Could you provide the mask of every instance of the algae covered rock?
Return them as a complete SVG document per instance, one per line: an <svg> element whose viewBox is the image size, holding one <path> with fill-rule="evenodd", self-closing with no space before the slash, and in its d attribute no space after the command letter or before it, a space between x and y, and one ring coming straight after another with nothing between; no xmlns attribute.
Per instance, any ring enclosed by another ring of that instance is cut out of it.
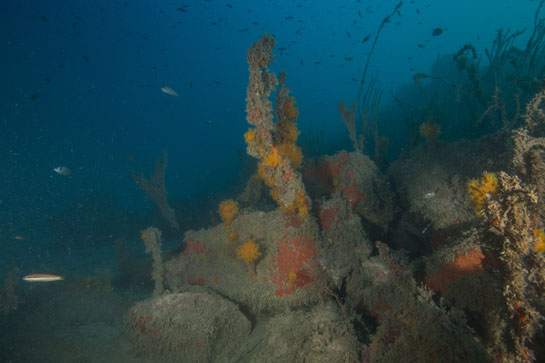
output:
<svg viewBox="0 0 545 363"><path fill-rule="evenodd" d="M138 303L130 309L126 317L126 327L128 335L138 353L154 360L185 362L207 362L218 359L227 361L235 355L237 350L249 336L251 329L251 323L239 310L236 305L220 297L205 293L186 292L169 294L149 299Z"/></svg>
<svg viewBox="0 0 545 363"><path fill-rule="evenodd" d="M316 226L309 219L302 221L296 216L283 214L279 211L265 212L241 213L232 223L228 231L223 225L197 231L186 232L184 252L165 263L165 275L166 285L172 290L186 290L196 285L206 289L210 289L248 308L252 313L273 312L280 312L287 308L298 308L314 304L318 298L316 290L320 285L318 232ZM248 241L252 241L258 245L259 257L249 265L237 253L240 247ZM236 238L229 238L233 231Z"/></svg>
<svg viewBox="0 0 545 363"><path fill-rule="evenodd" d="M336 154L315 159L304 166L304 180L308 188L308 192L313 200L324 196L329 197L338 193L345 201L362 219L365 225L377 226L385 231L394 216L394 195L387 179L369 157L358 152L349 153L342 151Z"/></svg>
<svg viewBox="0 0 545 363"><path fill-rule="evenodd" d="M353 328L349 320L344 318L336 305L328 303L318 305L310 311L292 311L274 316L268 323L267 332L257 353L252 357L251 361L264 363L271 362L312 362L319 363L342 362L348 363L353 362L358 362L358 351L359 345Z"/></svg>

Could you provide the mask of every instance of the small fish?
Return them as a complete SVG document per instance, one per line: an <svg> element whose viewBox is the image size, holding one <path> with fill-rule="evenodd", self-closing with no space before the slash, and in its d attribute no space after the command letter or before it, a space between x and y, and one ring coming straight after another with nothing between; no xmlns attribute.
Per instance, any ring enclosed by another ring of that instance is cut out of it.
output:
<svg viewBox="0 0 545 363"><path fill-rule="evenodd" d="M27 239L22 235L17 235L13 237L17 240L19 240L23 241Z"/></svg>
<svg viewBox="0 0 545 363"><path fill-rule="evenodd" d="M368 35L362 40L362 44L363 43L367 42L370 38L370 35Z"/></svg>
<svg viewBox="0 0 545 363"><path fill-rule="evenodd" d="M31 274L24 277L23 278L24 281L31 282L45 282L60 281L65 279L62 276L49 274Z"/></svg>
<svg viewBox="0 0 545 363"><path fill-rule="evenodd" d="M440 28L435 28L434 30L433 28L432 36L437 36L443 33L443 30Z"/></svg>
<svg viewBox="0 0 545 363"><path fill-rule="evenodd" d="M163 86L162 88L161 86L161 91L169 95L175 96L179 96L179 95L175 90L168 86Z"/></svg>
<svg viewBox="0 0 545 363"><path fill-rule="evenodd" d="M60 166L53 169L56 173L57 173L64 176L71 176L72 173L70 169L66 167L62 166Z"/></svg>
<svg viewBox="0 0 545 363"><path fill-rule="evenodd" d="M424 197L426 199L430 199L435 197L436 195L436 193L434 192L429 192L425 194Z"/></svg>

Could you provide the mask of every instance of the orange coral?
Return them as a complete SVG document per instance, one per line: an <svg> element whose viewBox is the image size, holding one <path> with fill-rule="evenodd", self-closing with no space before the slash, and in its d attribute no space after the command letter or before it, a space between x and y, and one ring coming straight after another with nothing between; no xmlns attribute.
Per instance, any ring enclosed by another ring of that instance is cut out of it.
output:
<svg viewBox="0 0 545 363"><path fill-rule="evenodd" d="M301 150L296 144L292 143L283 143L278 146L281 154L291 161L293 165L295 168L299 168L301 165L303 156Z"/></svg>
<svg viewBox="0 0 545 363"><path fill-rule="evenodd" d="M304 190L299 190L292 204L285 206L281 206L284 212L292 212L297 214L299 218L304 219L308 213L308 203L306 195Z"/></svg>
<svg viewBox="0 0 545 363"><path fill-rule="evenodd" d="M219 212L221 219L224 224L226 229L230 228L230 226L232 222L238 213L239 212L238 205L234 200L225 200L220 203L219 208Z"/></svg>
<svg viewBox="0 0 545 363"><path fill-rule="evenodd" d="M279 125L279 132L283 143L295 143L297 139L300 132L297 128L297 124L294 122L288 121L284 121L286 122L281 122Z"/></svg>
<svg viewBox="0 0 545 363"><path fill-rule="evenodd" d="M486 200L494 196L499 192L498 185L498 181L497 177L495 173L484 172L482 177L479 179L473 179L469 181L468 186L468 191L472 204L473 208L477 214L481 214L483 208Z"/></svg>
<svg viewBox="0 0 545 363"><path fill-rule="evenodd" d="M237 257L245 261L249 268L252 275L252 279L256 280L253 269L253 263L261 256L261 252L259 250L259 245L255 242L255 238L252 237L245 243L238 247L237 252Z"/></svg>
<svg viewBox="0 0 545 363"><path fill-rule="evenodd" d="M279 153L277 148L273 146L272 148L271 146L271 151L267 154L263 160L266 165L272 168L276 168L280 163L282 161L282 157Z"/></svg>
<svg viewBox="0 0 545 363"><path fill-rule="evenodd" d="M289 120L296 120L299 114L299 111L297 107L295 107L295 96L291 96L287 98L286 99L282 107L283 112Z"/></svg>

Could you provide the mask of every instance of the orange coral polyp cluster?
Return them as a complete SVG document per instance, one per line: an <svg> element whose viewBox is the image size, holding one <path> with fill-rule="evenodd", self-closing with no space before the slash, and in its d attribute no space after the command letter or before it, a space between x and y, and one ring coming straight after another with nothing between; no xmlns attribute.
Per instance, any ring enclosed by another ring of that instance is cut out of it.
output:
<svg viewBox="0 0 545 363"><path fill-rule="evenodd" d="M261 252L259 250L259 245L255 242L255 238L250 238L247 242L238 247L237 252L237 256L244 261L250 266L261 256Z"/></svg>
<svg viewBox="0 0 545 363"><path fill-rule="evenodd" d="M282 160L282 157L279 152L277 148L273 146L272 148L271 146L271 151L266 154L263 160L266 165L274 169L275 168L279 165Z"/></svg>
<svg viewBox="0 0 545 363"><path fill-rule="evenodd" d="M283 143L278 146L279 152L286 158L290 160L292 164L295 168L299 168L301 166L302 160L302 153L300 148L294 143Z"/></svg>
<svg viewBox="0 0 545 363"><path fill-rule="evenodd" d="M221 219L224 224L226 229L230 228L230 226L232 222L238 213L239 212L238 205L234 200L225 200L220 203L219 208L219 212Z"/></svg>
<svg viewBox="0 0 545 363"><path fill-rule="evenodd" d="M300 218L304 218L308 213L308 204L306 196L303 190L299 190L292 204L283 208L284 210L289 212L296 213Z"/></svg>
<svg viewBox="0 0 545 363"><path fill-rule="evenodd" d="M282 122L279 126L280 129L279 132L283 143L295 143L297 139L300 132L297 127L297 123L288 121L286 122Z"/></svg>
<svg viewBox="0 0 545 363"><path fill-rule="evenodd" d="M298 108L296 107L295 106L295 96L291 96L287 98L286 99L282 107L283 112L289 120L294 120L298 118L299 112Z"/></svg>
<svg viewBox="0 0 545 363"><path fill-rule="evenodd" d="M499 191L498 185L498 181L497 177L495 173L484 172L482 177L479 179L473 179L469 181L468 186L468 192L471 200L473 208L477 214L481 214L485 203L489 198L495 196Z"/></svg>
<svg viewBox="0 0 545 363"><path fill-rule="evenodd" d="M245 142L248 144L254 141L255 141L256 137L256 132L254 128L250 128L244 135Z"/></svg>

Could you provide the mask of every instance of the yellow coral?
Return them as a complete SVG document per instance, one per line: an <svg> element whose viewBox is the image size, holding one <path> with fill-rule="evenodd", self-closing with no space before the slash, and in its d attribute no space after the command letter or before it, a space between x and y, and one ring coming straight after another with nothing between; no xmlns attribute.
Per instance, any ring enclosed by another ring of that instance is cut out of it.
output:
<svg viewBox="0 0 545 363"><path fill-rule="evenodd" d="M259 249L259 245L255 242L255 238L250 238L247 242L238 247L237 252L237 256L248 264L249 266L261 256Z"/></svg>
<svg viewBox="0 0 545 363"><path fill-rule="evenodd" d="M230 226L232 222L238 213L239 212L238 205L234 200L225 200L220 203L219 208L219 212L221 219L224 224L227 230Z"/></svg>
<svg viewBox="0 0 545 363"><path fill-rule="evenodd" d="M292 270L291 269L286 277L286 282L288 282L290 284L295 284L297 281L297 275L296 271Z"/></svg>
<svg viewBox="0 0 545 363"><path fill-rule="evenodd" d="M256 132L254 128L250 128L244 135L245 142L248 144L254 141L256 137Z"/></svg>
<svg viewBox="0 0 545 363"><path fill-rule="evenodd" d="M482 177L479 179L473 179L469 181L468 186L468 191L472 204L473 208L477 214L481 214L485 201L491 197L495 196L499 192L498 185L498 181L497 177L495 173L484 172Z"/></svg>
<svg viewBox="0 0 545 363"><path fill-rule="evenodd" d="M306 196L304 190L299 190L294 200L291 204L286 206L281 206L284 211L296 213L298 217L302 220L307 216L308 212L308 205Z"/></svg>
<svg viewBox="0 0 545 363"><path fill-rule="evenodd" d="M538 230L534 229L532 232L534 236L535 240L535 242L533 246L533 249L538 252L545 252L545 232L542 230Z"/></svg>
<svg viewBox="0 0 545 363"><path fill-rule="evenodd" d="M282 160L282 157L279 152L277 148L273 146L272 148L271 146L271 151L265 156L263 160L265 164L274 169L275 168L279 165Z"/></svg>

